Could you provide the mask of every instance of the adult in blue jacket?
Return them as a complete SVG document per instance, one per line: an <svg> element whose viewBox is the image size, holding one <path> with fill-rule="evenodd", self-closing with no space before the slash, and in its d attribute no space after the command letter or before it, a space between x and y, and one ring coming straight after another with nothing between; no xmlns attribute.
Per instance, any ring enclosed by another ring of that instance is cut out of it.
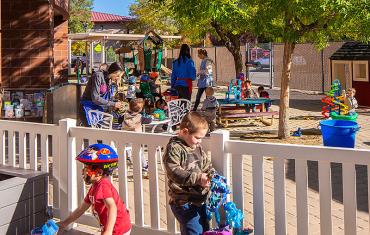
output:
<svg viewBox="0 0 370 235"><path fill-rule="evenodd" d="M196 78L196 71L195 66L190 54L190 48L186 43L181 46L179 57L173 62L171 80L171 88L175 88L177 90L179 98L183 98L186 99L191 100L192 87L192 83Z"/></svg>

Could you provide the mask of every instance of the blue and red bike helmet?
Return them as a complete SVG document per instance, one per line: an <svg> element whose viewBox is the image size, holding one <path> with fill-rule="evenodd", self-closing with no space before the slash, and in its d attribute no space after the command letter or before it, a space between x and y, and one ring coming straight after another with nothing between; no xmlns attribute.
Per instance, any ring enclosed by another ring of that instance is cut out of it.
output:
<svg viewBox="0 0 370 235"><path fill-rule="evenodd" d="M97 166L102 169L106 172L110 172L111 173L116 167L117 169L118 161L118 156L115 150L108 145L104 144L94 144L89 146L80 153L75 159L86 165Z"/></svg>

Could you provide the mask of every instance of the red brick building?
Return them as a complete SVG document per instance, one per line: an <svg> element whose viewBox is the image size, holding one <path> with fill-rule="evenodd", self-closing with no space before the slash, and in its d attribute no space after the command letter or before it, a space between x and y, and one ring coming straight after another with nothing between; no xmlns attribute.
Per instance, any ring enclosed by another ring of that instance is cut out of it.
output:
<svg viewBox="0 0 370 235"><path fill-rule="evenodd" d="M1 87L13 89L22 88L47 88L56 83L67 80L68 56L68 39L67 35L68 31L68 0L0 0L1 4L1 77Z"/></svg>

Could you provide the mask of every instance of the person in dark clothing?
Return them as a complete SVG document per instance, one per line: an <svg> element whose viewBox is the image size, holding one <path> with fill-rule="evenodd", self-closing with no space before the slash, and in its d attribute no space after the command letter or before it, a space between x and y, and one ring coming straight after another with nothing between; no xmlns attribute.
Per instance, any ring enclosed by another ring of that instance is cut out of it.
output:
<svg viewBox="0 0 370 235"><path fill-rule="evenodd" d="M258 89L258 93L260 98L270 98L269 95L270 94L266 91L265 91L263 86L259 86ZM268 112L271 105L271 102L267 103L265 103L265 110ZM262 107L261 110L262 112Z"/></svg>
<svg viewBox="0 0 370 235"><path fill-rule="evenodd" d="M85 90L82 96L81 101L81 115L80 119L83 126L89 126L90 122L87 116L87 112L92 109L92 110L107 111L108 108L112 108L119 109L123 108L123 102L120 101L116 102L113 100L114 94L116 87L114 84L121 76L123 71L121 66L117 63L112 63L106 72L102 69L95 73L88 82Z"/></svg>
<svg viewBox="0 0 370 235"><path fill-rule="evenodd" d="M171 88L175 88L178 92L179 98L183 98L191 101L192 86L192 82L196 79L196 71L195 66L190 54L190 48L187 44L183 44L181 47L178 59L176 59L173 63L171 79Z"/></svg>

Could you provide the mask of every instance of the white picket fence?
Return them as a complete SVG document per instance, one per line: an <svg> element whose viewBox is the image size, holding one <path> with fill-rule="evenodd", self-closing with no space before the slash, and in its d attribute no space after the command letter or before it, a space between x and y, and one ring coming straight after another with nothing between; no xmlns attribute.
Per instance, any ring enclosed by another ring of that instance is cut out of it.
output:
<svg viewBox="0 0 370 235"><path fill-rule="evenodd" d="M149 178L147 195L143 190L146 184L142 178L141 161L134 158L132 167L133 181L129 182L129 172L126 160L119 161L118 180L119 193L125 202L134 202L129 209L134 214L133 223L133 234L177 234L176 223L170 209L167 205L166 190L161 188L163 176L163 172L159 163L161 157L157 151L159 146L165 147L171 135L144 133L138 133L110 130L104 130L76 127L76 121L71 119L60 120L59 125L41 124L11 121L0 121L1 138L0 145L0 165L6 165L28 169L50 172L52 203L56 218L64 218L80 204L86 192L81 175L82 165L75 160L76 154L82 150L85 138L90 144L99 141L112 145L117 149L119 156L125 156L125 145L132 144L133 156L139 156L139 152L144 150L140 146L146 144L149 167ZM343 190L344 224L345 234L356 234L357 223L356 216L357 211L356 198L356 174L355 165L370 165L370 151L324 147L250 142L229 140L229 132L220 130L211 134L211 137L204 139L202 144L211 155L214 167L222 174L229 178L233 194L233 200L239 208L246 209L246 202L253 203L253 221L249 221L255 226L255 234L266 234L265 200L266 194L264 187L264 157L273 157L273 186L275 234L287 234L286 183L286 160L295 160L296 204L297 228L296 234L309 234L309 214L307 161L318 161L319 177L320 221L320 233L325 235L332 234L332 206L331 162L342 163L343 169ZM252 198L247 198L244 173L245 161L252 158L252 180L253 194ZM84 214L77 223L96 226L96 219L90 214ZM53 163L49 170L49 161ZM151 219L145 221L146 215ZM144 197L150 197L145 202ZM49 151L48 146L53 148Z"/></svg>

